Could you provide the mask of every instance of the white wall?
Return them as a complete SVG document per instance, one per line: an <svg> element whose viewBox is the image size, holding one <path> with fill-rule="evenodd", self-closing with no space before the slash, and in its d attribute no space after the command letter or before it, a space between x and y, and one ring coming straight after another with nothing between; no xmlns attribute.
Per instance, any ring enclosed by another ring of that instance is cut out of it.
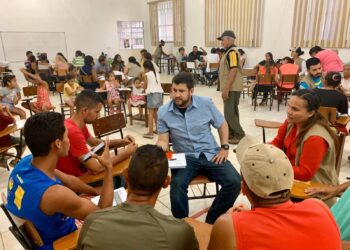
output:
<svg viewBox="0 0 350 250"><path fill-rule="evenodd" d="M145 48L150 47L148 7L146 0L60 0L0 0L1 11L0 20L0 31L19 31L32 32L36 31L45 32L65 32L68 51L68 60L73 59L75 50L81 50L86 54L92 55L95 58L103 51L112 56L119 52L125 61L129 56L134 55L139 58L139 50L119 50L119 46L117 32L117 21L144 21ZM0 45L0 47L0 61L5 59ZM15 70L24 64L11 64ZM25 54L22 59L25 60ZM48 55L50 59L53 56Z"/></svg>

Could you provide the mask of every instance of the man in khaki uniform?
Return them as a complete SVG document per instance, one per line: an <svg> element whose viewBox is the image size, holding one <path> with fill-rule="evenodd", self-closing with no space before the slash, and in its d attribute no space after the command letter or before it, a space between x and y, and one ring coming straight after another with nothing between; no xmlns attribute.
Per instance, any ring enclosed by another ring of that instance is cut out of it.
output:
<svg viewBox="0 0 350 250"><path fill-rule="evenodd" d="M234 50L234 42L236 37L233 31L228 30L223 32L221 36L216 39L221 40L222 46L226 49L226 53L222 57L220 61L219 75L220 87L220 91L222 91L222 98L224 102L224 115L227 122L229 126L229 144L238 144L241 138L245 137L245 133L242 128L240 124L239 117L239 110L238 108L240 96L243 89L243 82L242 69L240 65L239 53Z"/></svg>

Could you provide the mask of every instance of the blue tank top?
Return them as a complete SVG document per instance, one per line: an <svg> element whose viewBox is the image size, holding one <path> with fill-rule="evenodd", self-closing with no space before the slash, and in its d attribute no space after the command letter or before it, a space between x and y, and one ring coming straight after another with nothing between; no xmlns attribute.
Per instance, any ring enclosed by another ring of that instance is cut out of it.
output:
<svg viewBox="0 0 350 250"><path fill-rule="evenodd" d="M13 170L9 178L8 185L8 197L7 195L8 202L6 206L9 211L16 216L31 221L38 231L45 245L37 249L53 249L53 241L76 230L75 220L66 216L61 213L56 213L51 216L49 216L43 213L40 208L40 204L41 198L46 190L53 185L62 185L61 181L57 178L54 181L43 172L35 167L31 164L32 154L23 158L16 166Z"/></svg>

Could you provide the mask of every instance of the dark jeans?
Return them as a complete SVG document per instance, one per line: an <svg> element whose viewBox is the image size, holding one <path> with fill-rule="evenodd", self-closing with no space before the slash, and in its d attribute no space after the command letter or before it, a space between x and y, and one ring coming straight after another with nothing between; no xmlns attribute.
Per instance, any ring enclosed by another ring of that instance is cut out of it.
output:
<svg viewBox="0 0 350 250"><path fill-rule="evenodd" d="M192 179L200 174L206 175L209 180L214 181L219 184L221 188L213 202L208 212L206 219L207 223L213 224L218 217L229 209L233 204L240 192L240 176L231 163L227 161L219 165L207 160L203 152L198 159L192 156L186 156L187 166L183 169L171 169L172 177L170 188L171 209L173 216L177 218L181 218L188 217L189 213L189 205L187 193L188 193L188 186Z"/></svg>

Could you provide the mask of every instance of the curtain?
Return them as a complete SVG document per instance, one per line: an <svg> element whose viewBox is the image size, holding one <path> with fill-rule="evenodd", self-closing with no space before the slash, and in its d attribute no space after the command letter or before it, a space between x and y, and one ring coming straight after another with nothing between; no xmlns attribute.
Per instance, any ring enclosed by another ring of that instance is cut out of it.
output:
<svg viewBox="0 0 350 250"><path fill-rule="evenodd" d="M153 46L157 46L159 43L159 36L158 17L158 13L157 2L150 2L149 5L150 26L151 43Z"/></svg>
<svg viewBox="0 0 350 250"><path fill-rule="evenodd" d="M243 47L261 47L261 41L264 0L205 0L205 46L210 47L215 47L221 45L216 39L224 30L232 30L236 35L236 45Z"/></svg>
<svg viewBox="0 0 350 250"><path fill-rule="evenodd" d="M291 45L294 47L311 47L317 45L322 47L349 48L350 44L349 40L350 38L350 0L295 0L293 25Z"/></svg>
<svg viewBox="0 0 350 250"><path fill-rule="evenodd" d="M179 47L184 46L185 35L184 22L184 0L173 0L173 13L174 37L174 46Z"/></svg>

